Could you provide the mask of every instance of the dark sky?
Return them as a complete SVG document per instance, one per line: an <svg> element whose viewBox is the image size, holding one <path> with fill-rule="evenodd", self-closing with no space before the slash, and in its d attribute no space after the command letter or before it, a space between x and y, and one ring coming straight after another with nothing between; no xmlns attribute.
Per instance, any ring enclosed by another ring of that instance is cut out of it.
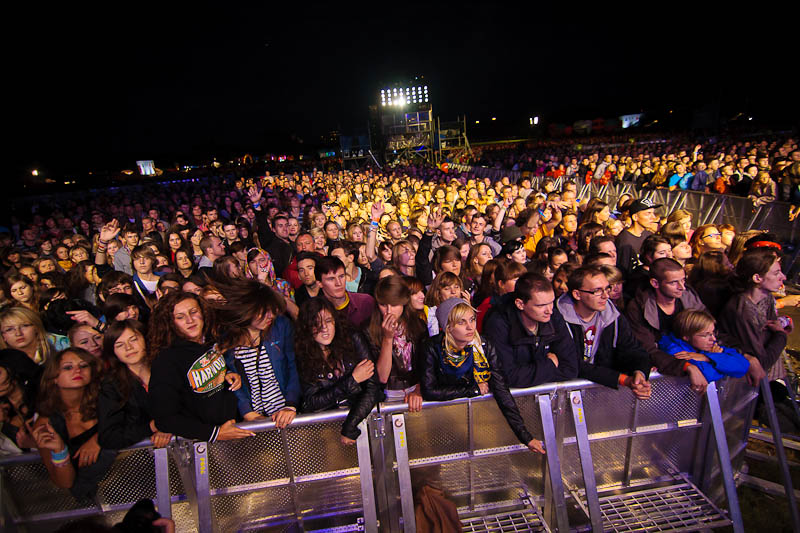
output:
<svg viewBox="0 0 800 533"><path fill-rule="evenodd" d="M7 20L7 72L13 95L6 101L14 141L9 155L16 171L37 167L53 171L132 167L135 159L173 160L228 151L262 153L283 147L292 134L312 143L328 130L366 126L367 107L383 83L423 74L430 88L435 113L446 120L465 113L471 120L494 116L517 120L535 114L571 120L633 111L654 106L694 106L717 100L766 112L786 108L796 115L798 57L789 26L793 17L779 12L721 14L714 8L642 3L630 12L561 1L558 7L496 5L388 3L299 5L277 8L271 5L231 8L218 1L212 6L143 8L139 3L114 4L113 9L72 5L53 8L33 4Z"/></svg>

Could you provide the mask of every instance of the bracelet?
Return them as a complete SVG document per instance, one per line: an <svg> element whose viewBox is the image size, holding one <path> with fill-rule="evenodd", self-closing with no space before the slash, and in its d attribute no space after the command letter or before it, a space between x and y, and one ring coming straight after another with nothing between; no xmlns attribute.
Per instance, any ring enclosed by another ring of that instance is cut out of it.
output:
<svg viewBox="0 0 800 533"><path fill-rule="evenodd" d="M254 203L253 202L252 207L255 209L259 208L261 204L259 203L261 202L256 202L258 203Z"/></svg>
<svg viewBox="0 0 800 533"><path fill-rule="evenodd" d="M59 452L51 452L51 459L52 463L56 466L60 466L66 464L69 460L69 454L68 449L66 446Z"/></svg>
<svg viewBox="0 0 800 533"><path fill-rule="evenodd" d="M375 221L371 221L370 225L373 227L377 227L379 226L379 222Z"/></svg>

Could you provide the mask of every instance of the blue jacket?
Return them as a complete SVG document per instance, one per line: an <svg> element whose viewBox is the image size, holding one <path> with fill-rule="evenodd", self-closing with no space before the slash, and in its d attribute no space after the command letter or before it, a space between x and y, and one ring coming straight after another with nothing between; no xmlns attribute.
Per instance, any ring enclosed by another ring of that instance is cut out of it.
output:
<svg viewBox="0 0 800 533"><path fill-rule="evenodd" d="M750 365L746 358L734 348L724 347L722 352L708 352L698 350L673 334L669 333L662 336L658 343L660 349L671 355L684 351L699 353L709 358L711 362L688 360L700 369L707 381L715 381L725 376L742 377L747 373Z"/></svg>
<svg viewBox="0 0 800 533"><path fill-rule="evenodd" d="M265 349L280 389L287 405L299 409L301 393L300 384L295 362L293 327L290 320L281 314L275 320L270 329L269 333L261 344ZM241 416L252 411L251 396L249 383L253 376L248 376L242 363L236 358L235 347L226 351L224 355L227 367L230 371L238 373L243 381L240 389L233 392L236 396Z"/></svg>

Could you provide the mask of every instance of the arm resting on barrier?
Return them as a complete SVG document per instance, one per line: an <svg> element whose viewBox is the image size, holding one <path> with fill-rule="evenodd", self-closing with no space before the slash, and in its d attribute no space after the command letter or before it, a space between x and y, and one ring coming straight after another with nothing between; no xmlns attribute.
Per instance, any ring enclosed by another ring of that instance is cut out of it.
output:
<svg viewBox="0 0 800 533"><path fill-rule="evenodd" d="M76 472L72 463L69 459L70 453L62 439L50 424L48 417L40 417L34 425L32 433L37 445L42 461L48 472L51 481L57 486L61 488L71 488L75 482ZM52 457L55 452L57 454L63 450L67 450L66 460L61 459L57 466L53 461Z"/></svg>
<svg viewBox="0 0 800 533"><path fill-rule="evenodd" d="M485 354L491 370L489 385L492 393L498 406L510 427L522 444L528 445L534 438L527 429L525 425L516 403L509 389L501 372L498 371L498 364L497 355L492 343L487 341L484 345L485 347Z"/></svg>
<svg viewBox="0 0 800 533"><path fill-rule="evenodd" d="M183 369L177 368L171 360L163 354L153 361L149 391L150 410L160 431L174 434L185 438L213 442L216 438L219 431L219 426L204 422L195 417L186 414L182 392L182 381L185 377Z"/></svg>

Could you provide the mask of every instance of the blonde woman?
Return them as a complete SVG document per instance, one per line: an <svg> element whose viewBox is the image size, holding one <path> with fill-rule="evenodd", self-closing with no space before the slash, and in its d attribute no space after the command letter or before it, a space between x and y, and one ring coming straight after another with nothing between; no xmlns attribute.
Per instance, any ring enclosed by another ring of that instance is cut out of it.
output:
<svg viewBox="0 0 800 533"><path fill-rule="evenodd" d="M543 443L533 437L526 427L499 367L497 356L493 345L478 335L476 321L477 313L464 299L452 298L445 301L438 307L436 315L441 333L429 340L423 352L423 362L420 381L423 399L431 401L444 401L462 397L474 397L491 393L512 430L519 440L532 451L545 454Z"/></svg>
<svg viewBox="0 0 800 533"><path fill-rule="evenodd" d="M69 340L64 336L47 333L38 314L24 307L14 306L0 311L0 334L2 334L1 348L11 348L22 351L34 362L41 365L54 353L69 346Z"/></svg>

